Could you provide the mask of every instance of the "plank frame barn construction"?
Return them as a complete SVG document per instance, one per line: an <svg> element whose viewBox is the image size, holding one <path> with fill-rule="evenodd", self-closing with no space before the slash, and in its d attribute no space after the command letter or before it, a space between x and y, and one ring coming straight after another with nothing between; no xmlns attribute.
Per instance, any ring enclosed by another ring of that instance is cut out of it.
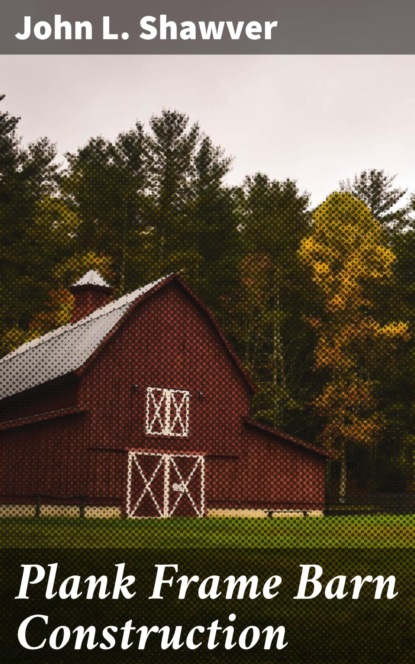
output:
<svg viewBox="0 0 415 664"><path fill-rule="evenodd" d="M323 449L255 421L251 416L251 399L255 388L212 315L178 275L169 275L111 302L112 288L95 272L91 271L70 288L76 301L71 323L27 343L0 360L0 438L1 468L0 499L2 515L18 514L154 517L222 515L321 514L324 507L325 466L329 456Z"/></svg>

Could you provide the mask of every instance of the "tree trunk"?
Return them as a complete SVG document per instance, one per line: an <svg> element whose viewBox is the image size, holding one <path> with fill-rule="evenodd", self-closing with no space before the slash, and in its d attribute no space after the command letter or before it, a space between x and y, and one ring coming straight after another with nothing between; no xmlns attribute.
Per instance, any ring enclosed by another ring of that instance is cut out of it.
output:
<svg viewBox="0 0 415 664"><path fill-rule="evenodd" d="M282 338L281 330L280 309L280 302L279 285L276 286L275 308L273 318L273 342L272 363L273 385L276 392L275 407L275 414L273 418L273 422L274 426L281 426L283 413L280 400L277 396L278 388L285 392L286 390L286 380L285 363Z"/></svg>
<svg viewBox="0 0 415 664"><path fill-rule="evenodd" d="M347 478L347 474L346 451L346 445L347 444L343 443L341 457L340 477L339 496L339 500L341 504L344 504L346 500Z"/></svg>
<svg viewBox="0 0 415 664"><path fill-rule="evenodd" d="M286 381L285 368L280 319L280 300L278 286L277 291L273 323L273 380L275 388L279 386L286 390Z"/></svg>
<svg viewBox="0 0 415 664"><path fill-rule="evenodd" d="M371 476L370 483L371 481L370 491L375 493L377 484L377 468L378 444L376 440L372 445L371 452Z"/></svg>

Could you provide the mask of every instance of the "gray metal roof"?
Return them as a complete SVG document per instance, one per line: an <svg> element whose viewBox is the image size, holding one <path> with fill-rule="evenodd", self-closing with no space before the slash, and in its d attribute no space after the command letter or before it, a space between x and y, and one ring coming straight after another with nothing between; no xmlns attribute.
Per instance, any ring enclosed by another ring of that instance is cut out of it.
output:
<svg viewBox="0 0 415 664"><path fill-rule="evenodd" d="M68 324L27 343L0 359L0 400L40 385L46 382L68 374L82 367L89 358L137 299L157 286L169 277L164 277L140 288L100 308L84 318L73 324Z"/></svg>

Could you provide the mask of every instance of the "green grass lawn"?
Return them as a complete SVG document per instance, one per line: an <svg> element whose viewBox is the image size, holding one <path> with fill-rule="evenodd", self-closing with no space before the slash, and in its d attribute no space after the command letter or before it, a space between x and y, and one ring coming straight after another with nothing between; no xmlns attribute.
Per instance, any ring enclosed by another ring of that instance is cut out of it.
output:
<svg viewBox="0 0 415 664"><path fill-rule="evenodd" d="M399 516L376 516L328 517L318 518L244 519L240 518L190 519L161 520L157 519L128 519L122 520L43 518L31 518L1 519L0 524L0 542L2 547L23 548L79 547L148 548L213 548L217 547L234 548L272 548L276 547L305 548L321 547L372 548L384 547L411 548L415 547L415 515Z"/></svg>

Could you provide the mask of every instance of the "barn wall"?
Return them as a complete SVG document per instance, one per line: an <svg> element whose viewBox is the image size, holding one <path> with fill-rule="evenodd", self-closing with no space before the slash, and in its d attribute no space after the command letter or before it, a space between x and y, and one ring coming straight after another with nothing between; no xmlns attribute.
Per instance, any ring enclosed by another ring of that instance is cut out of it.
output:
<svg viewBox="0 0 415 664"><path fill-rule="evenodd" d="M244 488L241 479L241 457L208 457L206 461L206 501L208 509L216 507L228 506L233 507L239 506L244 497Z"/></svg>
<svg viewBox="0 0 415 664"><path fill-rule="evenodd" d="M88 480L89 468L88 456L85 452L84 415L79 414L72 416L19 428L1 433L1 460L0 469L2 502L9 502L32 502L35 495L63 497L84 495Z"/></svg>
<svg viewBox="0 0 415 664"><path fill-rule="evenodd" d="M92 447L112 449L150 449L155 451L202 452L219 456L208 463L216 472L209 474L208 497L215 495L221 497L236 491L234 471L235 461L219 461L221 455L239 456L243 430L242 416L249 415L250 394L247 386L207 318L178 286L171 284L141 305L113 337L85 374L79 400L89 404L89 413L87 417L88 435ZM157 387L190 390L190 427L188 437L168 437L145 434L146 387ZM91 475L89 491L92 496L121 495L126 486L126 475L119 456L102 453L100 464L108 464L106 481L99 473ZM225 477L223 482L216 480L219 475Z"/></svg>
<svg viewBox="0 0 415 664"><path fill-rule="evenodd" d="M245 453L241 467L241 481L245 489L245 501L247 505L254 507L260 505L270 508L286 507L291 509L318 509L324 506L324 497L325 459L292 444L284 441L279 442L277 438L263 432L248 429L245 433Z"/></svg>
<svg viewBox="0 0 415 664"><path fill-rule="evenodd" d="M125 513L126 501L125 481L127 477L128 459L128 454L123 452L93 450L89 453L90 469L88 481L88 492L90 497L89 504L100 505L116 505L121 507L123 515ZM120 478L124 479L121 483Z"/></svg>

